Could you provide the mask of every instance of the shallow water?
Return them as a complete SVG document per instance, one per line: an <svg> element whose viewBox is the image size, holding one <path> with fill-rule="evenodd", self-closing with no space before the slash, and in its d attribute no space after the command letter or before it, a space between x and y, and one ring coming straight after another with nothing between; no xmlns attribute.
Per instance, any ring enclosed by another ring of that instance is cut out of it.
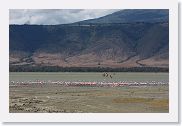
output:
<svg viewBox="0 0 182 126"><path fill-rule="evenodd" d="M111 72L107 73L110 75L108 77L104 77L103 74L103 72L10 72L9 77L10 82L13 81L17 82L17 81L21 82L22 81L59 81L82 82L94 82L92 81L100 82L104 81L109 82L131 81L141 82L150 81L160 82L164 82L168 83L169 79L169 74L167 73L155 73L137 72L138 73L132 72ZM109 77L111 74L112 78Z"/></svg>

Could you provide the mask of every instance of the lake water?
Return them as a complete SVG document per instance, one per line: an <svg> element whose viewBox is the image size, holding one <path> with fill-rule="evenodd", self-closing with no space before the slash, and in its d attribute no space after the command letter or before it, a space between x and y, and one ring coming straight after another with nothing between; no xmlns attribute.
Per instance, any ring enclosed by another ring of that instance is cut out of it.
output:
<svg viewBox="0 0 182 126"><path fill-rule="evenodd" d="M103 72L10 72L9 76L10 82L12 81L16 82L31 81L58 81L81 82L94 82L94 81L98 82L103 81L110 82L129 81L143 82L148 81L164 82L168 83L169 79L169 73L154 73L136 72L110 72L108 77L104 77L103 74ZM111 78L110 79L110 74L113 77Z"/></svg>

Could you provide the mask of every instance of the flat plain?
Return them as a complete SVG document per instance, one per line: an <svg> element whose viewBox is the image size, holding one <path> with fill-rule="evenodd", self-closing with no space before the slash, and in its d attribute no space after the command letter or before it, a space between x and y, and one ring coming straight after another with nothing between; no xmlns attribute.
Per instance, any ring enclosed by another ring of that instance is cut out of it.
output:
<svg viewBox="0 0 182 126"><path fill-rule="evenodd" d="M108 73L113 76L111 78L102 76L103 73L39 73L10 73L10 93L9 112L12 113L70 113L164 113L169 112L169 100L168 96L169 92L168 77L168 73ZM155 82L163 82L163 84L152 85L134 86L120 86L112 87L82 86L68 86L56 84L35 84L21 85L11 84L12 81L17 82L17 81L25 83L26 82L39 80L48 82L52 80L57 81L68 81L66 80L73 81L93 81L116 82L123 81L144 82L148 81Z"/></svg>

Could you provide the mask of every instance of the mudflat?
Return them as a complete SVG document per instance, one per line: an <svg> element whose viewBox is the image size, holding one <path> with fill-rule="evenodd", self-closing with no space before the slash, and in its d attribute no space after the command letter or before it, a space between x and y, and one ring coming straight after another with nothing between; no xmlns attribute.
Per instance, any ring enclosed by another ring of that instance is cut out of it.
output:
<svg viewBox="0 0 182 126"><path fill-rule="evenodd" d="M164 85L144 86L132 86L110 87L105 87L83 86L84 87L78 86L69 86L69 87L58 85L52 85L46 84L48 85L32 85L16 86L10 85L9 90L10 88L9 99L9 112L12 113L165 113L169 112L169 84Z"/></svg>

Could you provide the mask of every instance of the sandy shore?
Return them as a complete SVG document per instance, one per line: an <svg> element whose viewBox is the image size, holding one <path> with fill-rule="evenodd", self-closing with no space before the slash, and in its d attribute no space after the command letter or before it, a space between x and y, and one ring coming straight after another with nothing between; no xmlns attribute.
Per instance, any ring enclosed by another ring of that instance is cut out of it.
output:
<svg viewBox="0 0 182 126"><path fill-rule="evenodd" d="M115 87L91 87L87 86L87 87L72 86L68 87L56 85L36 85L14 86L10 86L10 93L9 112L12 113L53 113L51 112L58 113L164 113L169 112L169 106L168 101L169 103L168 95L169 91L168 88L168 84L164 85L148 86L133 86L127 87L129 86Z"/></svg>

